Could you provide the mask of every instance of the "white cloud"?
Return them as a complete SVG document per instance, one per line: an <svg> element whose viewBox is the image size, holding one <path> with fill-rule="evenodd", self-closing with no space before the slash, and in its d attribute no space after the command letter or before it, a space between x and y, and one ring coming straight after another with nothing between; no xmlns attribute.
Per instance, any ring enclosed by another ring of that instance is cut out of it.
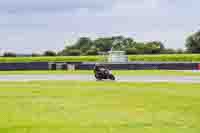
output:
<svg viewBox="0 0 200 133"><path fill-rule="evenodd" d="M119 0L115 3L115 7L120 8L144 8L142 9L147 8L157 8L159 5L159 0L129 0L119 1Z"/></svg>
<svg viewBox="0 0 200 133"><path fill-rule="evenodd" d="M184 41L188 34L195 31L199 28L199 23L200 19L198 13L198 6L200 2L192 0L192 3L178 0L173 1L171 0L55 0L14 0L0 0L0 47L4 49L12 49L18 51L24 51L26 52L35 51L35 52L47 49L57 50L64 48L64 40L67 39L76 38L82 36L88 36L93 37L117 35L124 35L132 37L137 40L143 41L154 40L160 40L166 43L166 46L175 48L184 47ZM9 10L17 11L10 13L5 13ZM187 8L192 7L194 8Z"/></svg>
<svg viewBox="0 0 200 133"><path fill-rule="evenodd" d="M9 0L3 1L5 0L0 0L0 11L3 12L15 13L22 12L31 12L36 11L34 12L43 11L66 11L70 12L75 10L80 9L86 8L92 10L102 10L105 8L109 8L112 6L113 2L113 0L106 0L108 1L102 0L27 0Z"/></svg>

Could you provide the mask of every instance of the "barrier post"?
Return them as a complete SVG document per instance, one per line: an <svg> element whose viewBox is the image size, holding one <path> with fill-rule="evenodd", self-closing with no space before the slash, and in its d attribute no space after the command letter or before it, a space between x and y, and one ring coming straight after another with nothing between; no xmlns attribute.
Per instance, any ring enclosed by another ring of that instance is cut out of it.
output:
<svg viewBox="0 0 200 133"><path fill-rule="evenodd" d="M200 70L200 64L198 64L197 69L198 70Z"/></svg>
<svg viewBox="0 0 200 133"><path fill-rule="evenodd" d="M68 70L74 71L75 69L75 64L68 64L67 67Z"/></svg>

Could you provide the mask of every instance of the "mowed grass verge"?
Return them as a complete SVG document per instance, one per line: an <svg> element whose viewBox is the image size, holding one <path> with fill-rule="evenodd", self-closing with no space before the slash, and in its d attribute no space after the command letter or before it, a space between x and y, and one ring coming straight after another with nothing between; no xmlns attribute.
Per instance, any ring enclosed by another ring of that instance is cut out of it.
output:
<svg viewBox="0 0 200 133"><path fill-rule="evenodd" d="M0 63L4 63L13 62L13 63L20 62L102 62L107 60L107 56L58 56L50 57L47 56L43 57L0 57ZM200 54L159 54L157 55L129 55L128 57L129 61L134 61L139 62L137 61L152 62L199 62L200 60Z"/></svg>
<svg viewBox="0 0 200 133"><path fill-rule="evenodd" d="M200 76L200 72L190 71L182 71L164 70L112 70L113 74L119 76ZM63 70L59 70L53 71L55 70L49 71L36 71L32 70L34 71L0 71L0 75L21 75L19 74L28 75L45 74L53 75L54 74L63 75L67 75L67 74L71 75L76 74L90 74L90 75L94 74L92 70L81 70L71 71Z"/></svg>
<svg viewBox="0 0 200 133"><path fill-rule="evenodd" d="M88 133L131 133L135 132L142 133L200 133L200 84L187 84L165 83L128 83L106 82L89 82L67 81L33 81L31 82L0 82L0 132L17 133Z"/></svg>

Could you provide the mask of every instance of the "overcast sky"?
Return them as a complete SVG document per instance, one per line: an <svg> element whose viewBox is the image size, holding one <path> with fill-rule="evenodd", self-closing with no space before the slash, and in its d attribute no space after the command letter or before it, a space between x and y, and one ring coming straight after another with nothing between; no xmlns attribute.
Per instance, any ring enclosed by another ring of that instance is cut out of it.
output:
<svg viewBox="0 0 200 133"><path fill-rule="evenodd" d="M68 43L81 36L88 36L93 38L98 37L117 35L122 35L133 38L137 41L142 41L161 40L167 47L174 48L184 48L184 43L187 36L196 31L199 30L200 24L200 20L199 9L200 1L196 0L120 0L0 0L0 49L4 51L14 51L19 53L38 52L46 50L59 50L65 47L64 40Z"/></svg>

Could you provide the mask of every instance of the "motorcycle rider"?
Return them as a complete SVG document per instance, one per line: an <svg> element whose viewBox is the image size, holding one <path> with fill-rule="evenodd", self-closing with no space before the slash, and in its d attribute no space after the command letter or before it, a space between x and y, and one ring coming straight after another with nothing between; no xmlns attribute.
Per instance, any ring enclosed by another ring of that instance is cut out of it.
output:
<svg viewBox="0 0 200 133"><path fill-rule="evenodd" d="M108 69L105 65L96 63L94 67L94 73L99 73L97 74L101 73L101 68Z"/></svg>
<svg viewBox="0 0 200 133"><path fill-rule="evenodd" d="M100 80L104 79L108 79L115 80L115 76L114 78L113 74L110 73L110 69L106 66L102 64L98 64L96 63L94 67L94 71L96 79Z"/></svg>

